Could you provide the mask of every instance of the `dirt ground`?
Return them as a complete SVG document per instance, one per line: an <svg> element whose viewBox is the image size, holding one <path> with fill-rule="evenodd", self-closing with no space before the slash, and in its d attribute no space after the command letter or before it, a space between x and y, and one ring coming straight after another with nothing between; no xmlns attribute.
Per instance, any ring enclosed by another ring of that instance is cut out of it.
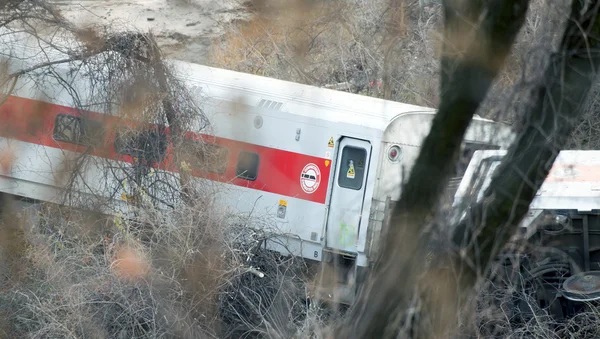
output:
<svg viewBox="0 0 600 339"><path fill-rule="evenodd" d="M135 28L144 31L152 31L157 37L159 43L168 57L197 63L206 64L206 56L211 39L219 36L224 33L225 25L235 20L243 20L247 15L241 0L61 0L51 2L59 8L65 17L80 26L99 24L109 24L118 30Z"/></svg>

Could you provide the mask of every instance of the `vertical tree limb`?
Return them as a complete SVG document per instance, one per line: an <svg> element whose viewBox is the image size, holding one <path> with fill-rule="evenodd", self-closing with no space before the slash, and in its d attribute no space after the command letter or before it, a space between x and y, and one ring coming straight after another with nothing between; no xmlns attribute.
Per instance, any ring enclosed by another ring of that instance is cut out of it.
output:
<svg viewBox="0 0 600 339"><path fill-rule="evenodd" d="M444 21L442 48L442 54L440 58L441 69L440 70L440 91L442 95L448 91L451 75L456 69L457 64L465 52L466 44L471 42L474 33L483 9L483 0L464 1L460 0L443 0L443 9Z"/></svg>
<svg viewBox="0 0 600 339"><path fill-rule="evenodd" d="M174 146L174 150L173 155L179 174L181 189L181 195L184 202L189 205L193 205L193 194L190 188L191 177L187 170L182 168L182 162L179 155L179 151L183 141L185 129L181 125L181 119L173 106L170 95L167 95L162 101L165 115L171 131L170 135ZM168 72L163 63L162 60L159 48L153 44L153 58L151 67L153 67L161 90L164 93L168 94L170 91L170 86L167 79Z"/></svg>
<svg viewBox="0 0 600 339"><path fill-rule="evenodd" d="M383 89L383 98L387 100L391 100L393 87L392 80L392 68L394 61L394 57L393 53L398 44L403 42L407 35L406 18L408 13L407 13L405 1L401 0L390 0L386 11L387 16L386 23L386 32L382 41L384 58L383 59L383 73L382 77Z"/></svg>
<svg viewBox="0 0 600 339"><path fill-rule="evenodd" d="M444 2L448 30L444 31L444 54L441 64L444 76L441 82L441 104L432 124L430 132L424 141L408 182L404 185L400 199L390 217L390 224L378 262L350 315L351 323L344 323L336 329L336 336L340 338L391 338L396 336L402 312L408 310L420 275L424 267L426 236L422 236L422 229L435 208L439 195L443 190L453 169L461 143L472 118L502 66L525 19L529 1L491 1L486 8L479 26L474 26L475 19L485 9L480 1L449 1ZM443 332L448 323L439 319L421 337L428 337ZM465 16L472 20L464 20Z"/></svg>
<svg viewBox="0 0 600 339"><path fill-rule="evenodd" d="M133 34L125 37L120 37L115 41L108 40L109 44L120 45L124 46L119 51L133 52L136 59L144 63L151 68L156 79L162 97L161 101L165 117L170 129L169 135L173 146L173 157L179 173L179 182L181 186L181 197L184 202L189 205L193 204L194 197L191 189L191 177L187 170L183 168L182 162L180 158L180 148L183 142L185 133L184 122L181 116L183 113L176 110L173 96L171 95L173 91L173 84L169 82L170 74L164 63L160 49L151 37L141 34Z"/></svg>
<svg viewBox="0 0 600 339"><path fill-rule="evenodd" d="M566 143L577 122L577 118L582 114L586 98L597 76L597 71L600 66L600 21L598 17L600 1L589 1L586 11L582 14L583 6L582 1L573 0L572 9L559 50L552 54L550 64L545 71L543 83L534 91L534 104L526 118L525 126L503 160L484 195L483 202L472 206L468 215L457 227L454 236L455 243L463 248L464 257L461 265L471 284L477 275L486 273L493 259L515 231L528 210L529 206L548 174L558 154ZM464 259L468 259L474 262L468 265Z"/></svg>

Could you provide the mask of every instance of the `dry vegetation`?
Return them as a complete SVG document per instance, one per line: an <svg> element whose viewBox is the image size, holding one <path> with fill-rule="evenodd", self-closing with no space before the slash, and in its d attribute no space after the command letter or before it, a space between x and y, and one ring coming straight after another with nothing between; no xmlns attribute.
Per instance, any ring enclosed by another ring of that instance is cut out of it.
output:
<svg viewBox="0 0 600 339"><path fill-rule="evenodd" d="M305 291L301 283L302 265L290 259L283 261L260 249L259 245L266 235L250 231L241 226L225 228L225 221L214 216L210 205L191 206L168 215L169 223L156 223L156 214L133 222L118 218L108 218L49 204L39 208L14 209L5 204L2 240L11 241L3 247L1 308L4 335L12 337L93 338L202 338L219 337L238 338L257 332L286 338L310 324L307 319L308 306L302 303Z"/></svg>
<svg viewBox="0 0 600 339"><path fill-rule="evenodd" d="M215 66L314 85L330 87L362 94L378 96L431 107L437 105L437 76L436 39L440 15L438 5L419 10L417 1L377 1L356 2L340 1L250 1L250 9L254 15L253 20L233 24L228 27L228 33L211 44L210 62Z"/></svg>
<svg viewBox="0 0 600 339"><path fill-rule="evenodd" d="M271 234L258 230L261 220L224 211L214 199L214 187L196 186L187 180L185 164L194 163L215 166L208 158L190 159L199 150L182 148L177 155L180 177L146 176L149 164L141 162L118 169L106 161L103 174L128 183L127 196L150 199L132 199L132 217L108 217L102 214L51 204L24 207L3 194L0 234L0 333L7 337L53 338L248 338L252 337L291 338L324 337L327 325L352 323L367 328L381 305L375 303L366 324L354 313L333 323L331 315L306 300L307 269L302 261L292 257L281 258L260 247ZM229 33L212 45L211 64L221 67L438 108L445 95L438 89L441 51L442 6L421 1L336 1L249 1L254 18L229 28ZM185 88L168 69L150 35L132 32L115 35L106 27L83 31L73 27L44 1L6 2L3 26L17 24L39 40L51 30L78 37L75 45L67 47L69 60L83 60L92 77L85 80L89 91L84 98L73 95L74 106L82 110L96 108L131 120L132 134L161 132L141 129L135 122L160 122L177 131L195 128L210 133L210 125ZM502 71L479 113L510 121L523 117L524 101L539 82L548 61L544 56L559 43L561 30L569 11L566 1L561 7L547 0L532 1L529 12ZM514 291L491 288L482 290L475 319L462 318L467 332L475 324L477 336L550 337L597 337L597 312L593 309L559 325L541 310L535 310L538 316L516 325L501 301L514 297ZM595 91L570 143L592 148L598 147ZM60 182L70 192L87 189L80 175L90 157L64 160ZM417 320L419 311L427 310L426 300L405 313L386 324L403 335L415 335L410 324L437 320ZM17 77L29 77L33 82L51 81L40 70L53 69L51 64L16 74L2 74L8 85ZM103 192L84 204L95 209L121 192L105 186ZM439 295L439 281L455 278L443 271L425 272L423 268L414 275L424 274ZM19 155L8 146L0 154L1 171L8 172ZM112 70L112 79L100 78L100 68ZM453 290L443 290L449 303L453 307ZM162 145L151 145L141 151L152 154ZM517 295L533 308L528 295ZM158 207L178 205L167 213ZM190 127L193 120L203 121L202 126ZM71 203L79 198L68 194L64 197ZM65 49L52 40L49 48ZM50 78L58 80L65 76L54 72ZM462 36L457 37L453 44L460 47Z"/></svg>
<svg viewBox="0 0 600 339"><path fill-rule="evenodd" d="M227 34L216 39L211 46L209 61L214 66L307 84L332 88L429 107L437 107L439 103L439 63L441 49L443 18L441 1L404 0L346 1L247 1L252 16L251 20L227 24ZM551 49L556 47L560 38L560 28L567 16L569 1L533 0L529 12L509 57L490 94L477 114L512 123L518 114L518 103L529 96L528 89L538 80ZM468 36L458 34L452 44L457 49L468 41Z"/></svg>

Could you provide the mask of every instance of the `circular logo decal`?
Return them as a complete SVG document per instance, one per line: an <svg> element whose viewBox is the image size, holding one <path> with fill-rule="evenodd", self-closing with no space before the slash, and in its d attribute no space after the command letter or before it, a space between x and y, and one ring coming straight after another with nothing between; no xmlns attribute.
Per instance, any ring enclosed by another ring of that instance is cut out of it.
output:
<svg viewBox="0 0 600 339"><path fill-rule="evenodd" d="M318 166L312 163L309 163L303 168L300 179L301 189L306 193L311 194L316 191L320 184L321 176L320 170Z"/></svg>

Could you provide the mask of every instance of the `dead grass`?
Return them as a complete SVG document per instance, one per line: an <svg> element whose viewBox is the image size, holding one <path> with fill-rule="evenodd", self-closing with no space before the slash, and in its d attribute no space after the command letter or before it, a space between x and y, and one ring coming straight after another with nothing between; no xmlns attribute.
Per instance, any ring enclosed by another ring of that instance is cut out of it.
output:
<svg viewBox="0 0 600 339"><path fill-rule="evenodd" d="M326 86L403 102L436 108L439 101L438 74L443 44L447 53L459 54L474 44L475 26L466 22L450 35L450 41L442 40L442 7L433 3L420 9L418 1L374 1L354 3L335 1L329 2L295 1L287 7L278 0L248 1L248 10L253 14L251 20L232 23L226 29L227 34L214 40L210 46L209 61L213 66L319 86ZM523 68L541 69L539 54L547 53L557 42L557 35L550 36L550 26L561 25L567 11L564 4L555 8L547 5L547 0L532 1L530 14L489 97L500 99L487 101L478 114L486 117L504 109L501 119L512 120L516 114L514 107L506 108L512 89L530 81L530 74L523 78ZM382 83L381 89L374 83ZM534 70L531 74L540 74Z"/></svg>
<svg viewBox="0 0 600 339"><path fill-rule="evenodd" d="M247 22L241 22L231 28L228 33L214 41L210 50L210 59L213 64L223 68L238 70L265 76L280 77L288 77L293 74L280 74L284 68L286 73L291 72L303 82L312 82L316 80L306 72L307 62L325 57L315 45L321 42L324 36L333 37L333 35L345 34L345 30L340 23L342 7L337 1L320 4L296 0L284 6L277 1L268 2L272 7L256 4L250 8L254 14L254 18Z"/></svg>
<svg viewBox="0 0 600 339"><path fill-rule="evenodd" d="M436 64L434 49L436 44L430 36L436 29L439 14L436 10L416 13L417 1L375 1L356 3L337 1L326 2L296 1L290 6L281 6L279 1L261 1L248 8L254 14L251 20L234 24L227 28L227 34L213 41L209 55L210 61L214 66L319 86L328 86L350 88L352 92L377 96L384 95L375 84L383 79L392 99L431 106L437 99L430 84L436 82L435 72L426 68Z"/></svg>
<svg viewBox="0 0 600 339"><path fill-rule="evenodd" d="M209 55L212 64L220 67L289 80L294 79L303 83L320 84L331 79L321 79L314 71L318 68L336 66L335 40L353 40L352 35L345 23L349 5L339 1L323 3L297 0L283 6L279 1L264 1L262 5L255 5L248 8L253 14L253 19L247 22L240 22L229 27L228 33L213 42Z"/></svg>
<svg viewBox="0 0 600 339"><path fill-rule="evenodd" d="M282 259L257 247L256 241L267 235L254 232L249 235L250 242L232 242L223 235L229 232L246 232L237 226L226 227L225 219L209 211L214 207L204 204L161 216L170 221L158 223L157 214L151 214L137 222L103 217L90 218L86 211L71 210L55 205L47 205L41 210L19 211L37 221L24 225L18 241L3 234L3 249L19 259L13 266L21 268L20 274L3 275L0 308L11 336L46 337L142 338L151 337L205 338L212 337L237 337L241 333L265 333L272 337L288 337L300 330L307 331L307 305L302 304L304 290L300 263L292 258ZM11 267L4 256L1 267ZM261 278L256 273L256 269L265 275ZM18 243L21 250L13 248Z"/></svg>

